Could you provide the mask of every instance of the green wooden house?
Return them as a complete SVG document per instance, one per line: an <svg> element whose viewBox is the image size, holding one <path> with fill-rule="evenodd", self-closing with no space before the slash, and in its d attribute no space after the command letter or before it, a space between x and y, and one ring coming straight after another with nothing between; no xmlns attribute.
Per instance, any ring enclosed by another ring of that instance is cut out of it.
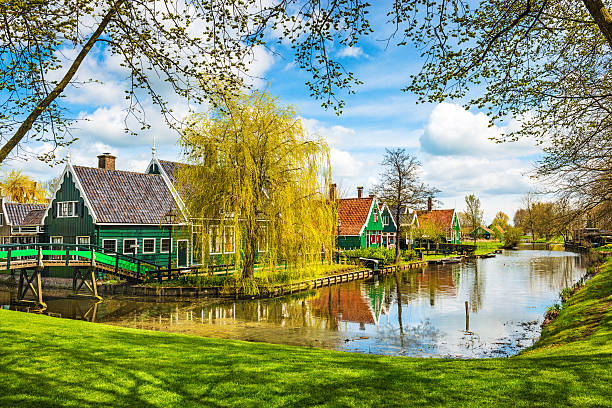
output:
<svg viewBox="0 0 612 408"><path fill-rule="evenodd" d="M381 207L377 198L373 196L363 197L363 188L358 186L358 198L337 199L338 211L337 247L341 249L356 249L383 246L383 231L385 227L381 215Z"/></svg>
<svg viewBox="0 0 612 408"><path fill-rule="evenodd" d="M457 212L453 209L431 209L431 202L430 202L428 211L417 211L418 221L420 228L427 229L429 225L435 230L439 231L446 242L450 243L461 244L461 228Z"/></svg>
<svg viewBox="0 0 612 408"><path fill-rule="evenodd" d="M471 231L469 235L473 238L477 238L490 239L494 234L494 232L490 229L484 226L480 226L478 227L472 231Z"/></svg>
<svg viewBox="0 0 612 408"><path fill-rule="evenodd" d="M398 227L392 212L385 202L384 204L379 204L379 209L381 216L383 226L382 235L382 246L386 248L395 248L396 244L396 234Z"/></svg>
<svg viewBox="0 0 612 408"><path fill-rule="evenodd" d="M187 216L182 212L182 206L175 198L168 184L160 174L150 174L115 170L115 156L106 153L99 156L99 167L95 168L72 165L69 160L54 190L52 198L46 209L43 220L44 228L43 242L58 243L95 244L107 250L121 252L166 267L169 262L175 267L189 266L192 260L190 248L191 236L185 230Z"/></svg>

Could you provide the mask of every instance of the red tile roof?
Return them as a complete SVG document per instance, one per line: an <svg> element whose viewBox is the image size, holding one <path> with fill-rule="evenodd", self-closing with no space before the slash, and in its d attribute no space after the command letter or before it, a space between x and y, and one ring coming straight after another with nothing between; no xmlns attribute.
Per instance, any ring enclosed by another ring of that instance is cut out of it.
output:
<svg viewBox="0 0 612 408"><path fill-rule="evenodd" d="M340 221L339 235L359 235L362 227L367 222L373 199L372 197L366 197L362 198L356 198L338 199L338 214Z"/></svg>
<svg viewBox="0 0 612 408"><path fill-rule="evenodd" d="M454 209L439 209L441 210L423 211L418 211L418 216L420 225L422 226L426 223L433 223L440 228L445 229L451 229Z"/></svg>

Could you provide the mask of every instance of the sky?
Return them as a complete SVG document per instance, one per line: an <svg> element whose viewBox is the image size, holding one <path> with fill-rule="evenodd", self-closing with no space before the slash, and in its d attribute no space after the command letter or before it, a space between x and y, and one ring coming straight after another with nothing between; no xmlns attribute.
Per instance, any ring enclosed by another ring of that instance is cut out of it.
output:
<svg viewBox="0 0 612 408"><path fill-rule="evenodd" d="M324 137L330 146L333 177L343 195L349 197L356 196L356 186L364 186L366 191L377 183L385 148L404 148L422 162L421 175L424 182L439 189L437 208L465 209L464 195L474 194L481 199L486 223L490 222L498 211L503 211L512 218L524 194L536 186L529 175L542 152L529 140L499 144L489 139L500 135L504 128L489 125L486 114L475 109L465 110L459 101L448 101L438 104L418 104L415 95L400 90L408 84L409 74L418 72L421 65L418 52L410 46L398 47L386 43L388 27L384 23L383 10L375 9L372 17L375 32L355 47L333 47L328 51L365 83L355 88L355 94L343 96L346 105L341 115L321 107L319 102L310 97L305 82L311 77L296 67L286 44L273 44L268 49L259 46L249 67L252 78L248 80L255 89L265 89L278 98L280 104L294 106L310 134ZM80 80L95 78L100 82L92 82L66 89L64 102L79 119L72 134L78 138L68 149L73 164L96 166L98 153L109 152L117 156L116 168L124 170L144 171L151 158L151 147L155 138L158 158L180 161L177 132L169 128L155 107L145 101L144 106L151 128L140 132L136 136L125 134L126 104L123 91L128 84L127 76L117 57L96 48L85 60L77 75ZM39 180L48 180L60 174L63 165L50 166L32 159L11 161L4 167L19 169ZM162 92L178 117L185 117L192 108L167 89ZM24 147L34 153L45 151L49 145L31 144ZM67 149L58 149L58 157L65 157ZM64 54L69 58L73 50L64 50ZM505 126L517 126L513 120Z"/></svg>

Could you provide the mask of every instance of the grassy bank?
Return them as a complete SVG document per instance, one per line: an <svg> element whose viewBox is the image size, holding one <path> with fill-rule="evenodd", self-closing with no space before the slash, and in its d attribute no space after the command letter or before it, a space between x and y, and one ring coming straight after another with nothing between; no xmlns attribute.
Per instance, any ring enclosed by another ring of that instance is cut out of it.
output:
<svg viewBox="0 0 612 408"><path fill-rule="evenodd" d="M507 359L469 360L422 359L363 355L305 348L202 338L184 335L135 330L0 310L0 406L226 406L312 406L407 406L457 405L469 406L610 406L612 395L612 262L608 262L601 271L568 301L555 321L544 329L541 341L535 347L519 356Z"/></svg>

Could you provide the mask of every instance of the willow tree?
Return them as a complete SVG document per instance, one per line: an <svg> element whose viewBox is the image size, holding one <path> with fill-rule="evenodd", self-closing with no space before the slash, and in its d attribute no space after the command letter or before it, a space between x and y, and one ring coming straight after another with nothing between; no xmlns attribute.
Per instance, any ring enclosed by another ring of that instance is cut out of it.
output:
<svg viewBox="0 0 612 408"><path fill-rule="evenodd" d="M12 170L0 176L0 194L12 201L23 203L46 203L48 200L48 192L44 185L37 182L28 176L23 174L19 171Z"/></svg>
<svg viewBox="0 0 612 408"><path fill-rule="evenodd" d="M201 225L198 242L202 243L204 256L209 256L216 232L235 232L235 237L223 236L223 247L233 238L233 261L236 266L237 279L247 280L253 278L256 259L262 267L262 279L267 280L276 272L279 261L287 262L298 272L309 263L321 260L322 250L329 256L333 247L335 216L334 204L328 201L325 194L330 178L329 149L323 140L308 137L293 108L280 106L277 100L265 92L221 97L207 113L192 115L180 142L186 163L191 164L182 168L177 179L178 188L187 188L190 192L186 205L190 216Z"/></svg>

